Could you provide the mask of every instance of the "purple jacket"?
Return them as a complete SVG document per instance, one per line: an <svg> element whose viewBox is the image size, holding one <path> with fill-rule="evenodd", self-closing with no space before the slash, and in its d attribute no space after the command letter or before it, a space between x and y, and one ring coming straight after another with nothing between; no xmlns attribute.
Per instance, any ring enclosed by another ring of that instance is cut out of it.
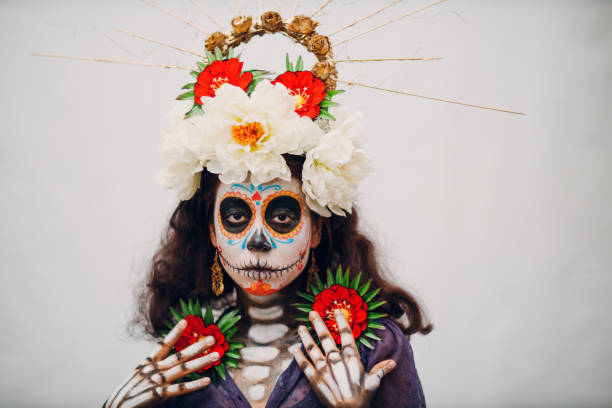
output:
<svg viewBox="0 0 612 408"><path fill-rule="evenodd" d="M376 332L382 340L373 343L375 347L373 351L360 344L360 351L365 369L369 371L376 363L386 359L392 359L396 361L397 367L383 378L380 386L372 402L371 407L383 407L404 408L425 407L425 400L414 362L413 353L408 339L391 320L382 320L386 330L377 330ZM317 398L308 381L294 360L280 376L265 408L303 408L324 407ZM184 407L195 408L250 408L250 404L229 375L228 375L226 380L220 381L218 385L211 384L201 390L168 400L164 406L168 408L180 408Z"/></svg>

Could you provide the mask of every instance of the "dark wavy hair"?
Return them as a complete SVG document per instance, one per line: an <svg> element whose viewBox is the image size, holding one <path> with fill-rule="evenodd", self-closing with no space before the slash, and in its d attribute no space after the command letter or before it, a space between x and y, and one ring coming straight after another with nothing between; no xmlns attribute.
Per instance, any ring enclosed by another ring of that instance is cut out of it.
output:
<svg viewBox="0 0 612 408"><path fill-rule="evenodd" d="M233 281L224 273L224 292L218 296L212 293L210 272L216 250L211 243L209 227L212 223L216 190L219 183L218 177L204 169L199 188L191 199L180 202L170 218L169 225L153 258L144 283L138 290L138 310L134 322L152 337L159 337L165 328L164 320L169 318L169 306L177 307L180 298L199 298L202 304L218 301L231 293L234 287ZM357 210L353 209L352 213L345 216L322 217L322 231L321 240L314 253L321 278L324 282L327 268L334 270L339 265L350 270L351 277L362 271L362 282L370 278L381 291L379 296L387 302L381 309L390 315L407 335L417 333L428 334L433 326L427 321L422 308L414 296L393 283L383 272L373 243L365 234L359 231ZM284 155L293 176L301 180L304 157ZM318 215L313 212L313 222L317 222Z"/></svg>

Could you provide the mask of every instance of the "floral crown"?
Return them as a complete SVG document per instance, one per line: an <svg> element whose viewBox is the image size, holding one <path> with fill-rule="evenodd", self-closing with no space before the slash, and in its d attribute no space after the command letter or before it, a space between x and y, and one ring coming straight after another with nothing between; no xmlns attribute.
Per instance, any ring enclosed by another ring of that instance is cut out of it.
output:
<svg viewBox="0 0 612 408"><path fill-rule="evenodd" d="M232 32L229 36L217 31L206 40L206 59L197 62L198 69L191 72L196 81L184 86L185 92L178 96L178 100L192 102L187 108L184 102L169 113L169 124L160 147L165 163L159 177L161 185L177 190L181 200L190 199L200 186L202 169L217 174L223 183L243 182L250 174L250 182L256 185L278 178L289 180L292 175L283 155L287 154L303 156L302 187L308 207L322 216L343 215L350 212L357 195L357 187L371 169L363 147L361 115L331 100L343 91L335 89L337 77L329 39L315 32L317 22L306 16L297 16L287 25L277 12L265 12L258 23L253 24L251 17L237 17L232 20ZM254 37L277 32L283 33L304 46L317 57L318 61L310 71L305 70L301 55L294 64L285 56L285 72L277 75L258 69L244 70L242 61L234 56L234 47Z"/></svg>

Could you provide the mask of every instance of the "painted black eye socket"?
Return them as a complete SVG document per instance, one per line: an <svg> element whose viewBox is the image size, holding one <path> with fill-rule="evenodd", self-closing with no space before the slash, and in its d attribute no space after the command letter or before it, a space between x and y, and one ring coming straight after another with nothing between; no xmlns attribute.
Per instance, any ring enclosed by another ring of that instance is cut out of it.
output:
<svg viewBox="0 0 612 408"><path fill-rule="evenodd" d="M236 197L226 197L220 204L220 212L222 224L226 231L233 233L240 233L247 227L253 215L250 206L243 200Z"/></svg>
<svg viewBox="0 0 612 408"><path fill-rule="evenodd" d="M299 223L301 216L301 210L299 202L294 198L290 196L279 196L270 201L266 208L265 219L268 225L277 232L283 234L289 233L296 228Z"/></svg>

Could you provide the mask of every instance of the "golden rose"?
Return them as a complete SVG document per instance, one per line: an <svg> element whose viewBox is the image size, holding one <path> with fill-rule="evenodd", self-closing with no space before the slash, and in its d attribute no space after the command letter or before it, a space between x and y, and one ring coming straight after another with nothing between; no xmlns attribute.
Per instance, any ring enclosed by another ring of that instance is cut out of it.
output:
<svg viewBox="0 0 612 408"><path fill-rule="evenodd" d="M334 70L334 64L329 61L318 61L313 67L311 71L314 75L322 80L326 80L329 76Z"/></svg>
<svg viewBox="0 0 612 408"><path fill-rule="evenodd" d="M293 32L301 34L309 34L314 31L319 22L317 22L312 20L309 16L299 15L295 16L291 23L289 24L288 29Z"/></svg>
<svg viewBox="0 0 612 408"><path fill-rule="evenodd" d="M330 46L328 37L322 35L316 34L311 37L308 42L307 46L307 50L317 55L323 55L328 53Z"/></svg>
<svg viewBox="0 0 612 408"><path fill-rule="evenodd" d="M231 24L233 28L233 33L236 35L244 34L244 33L248 32L252 24L252 19L249 15L249 17L243 16L238 16L233 19L232 18Z"/></svg>
<svg viewBox="0 0 612 408"><path fill-rule="evenodd" d="M264 28L269 31L277 31L281 28L283 23L282 18L279 13L273 11L269 11L264 13L261 17L261 23Z"/></svg>
<svg viewBox="0 0 612 408"><path fill-rule="evenodd" d="M208 51L213 52L218 46L221 50L222 49L225 43L226 39L226 35L220 32L215 32L208 37L205 42L205 46Z"/></svg>

